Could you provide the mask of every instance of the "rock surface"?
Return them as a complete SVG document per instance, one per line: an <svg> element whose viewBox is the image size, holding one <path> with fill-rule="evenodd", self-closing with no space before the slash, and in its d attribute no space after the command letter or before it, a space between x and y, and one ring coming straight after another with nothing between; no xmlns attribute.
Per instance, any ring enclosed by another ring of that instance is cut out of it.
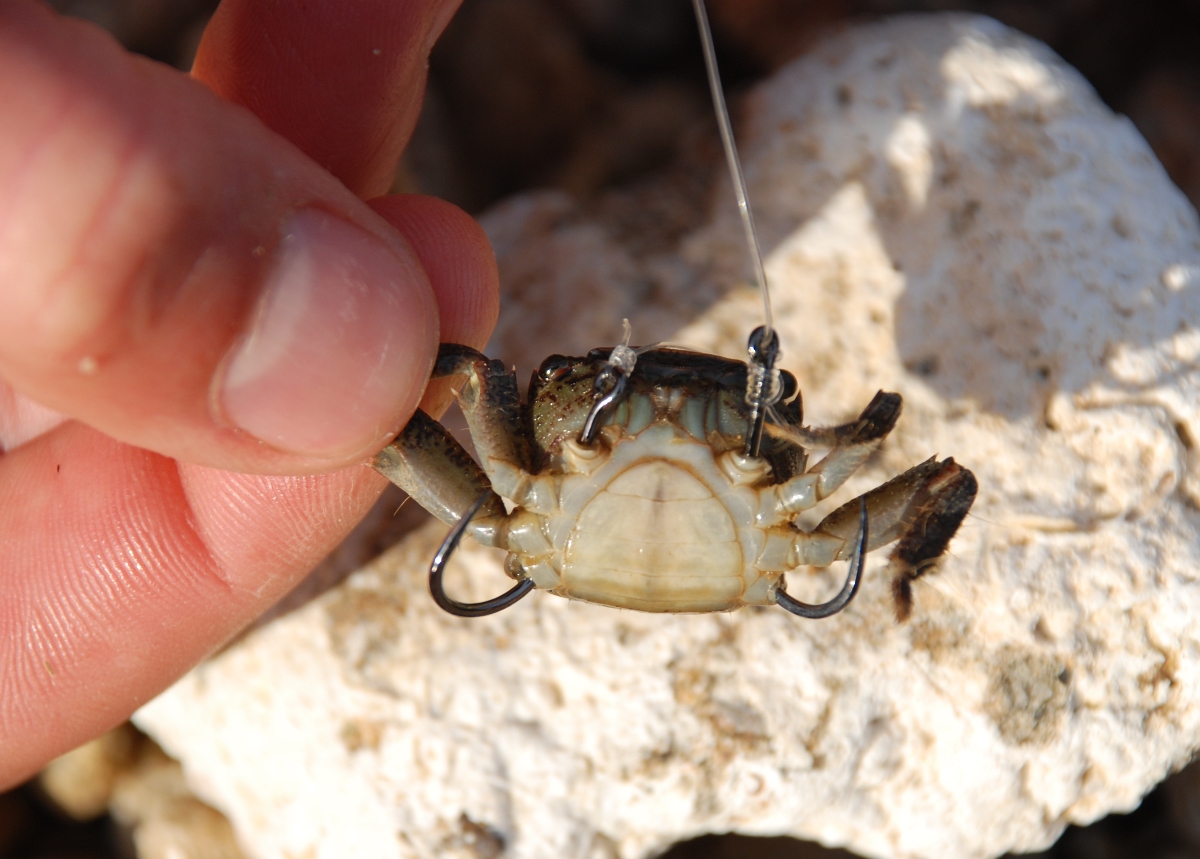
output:
<svg viewBox="0 0 1200 859"><path fill-rule="evenodd" d="M935 453L951 454L978 474L981 494L939 573L918 583L913 620L895 625L882 558L873 559L857 602L836 618L810 623L770 609L709 616L648 616L533 595L503 615L468 622L441 614L425 593L426 565L444 528L427 526L327 595L247 636L140 711L136 722L182 760L194 789L228 814L252 856L644 857L697 833L789 834L879 857L983 857L1044 847L1067 825L1128 808L1200 745L1200 222L1128 121L1110 114L1080 77L1042 46L984 18L906 17L842 33L753 92L741 140L752 202L763 239L787 367L801 380L809 423L852 417L879 387L902 392L907 410L880 453L832 501L835 505ZM638 343L661 338L737 357L761 313L756 295L740 285L745 256L726 181L711 220L671 248L622 245L611 222L582 213L558 195L520 197L486 217L509 296L491 353L528 369L546 354L612 343L628 315ZM484 597L504 586L495 552L464 546L449 573L453 592ZM837 575L791 576L788 590L810 600L830 591Z"/></svg>
<svg viewBox="0 0 1200 859"><path fill-rule="evenodd" d="M228 819L192 795L179 764L150 743L139 751L138 759L117 778L108 804L113 821L127 836L138 859L245 859Z"/></svg>

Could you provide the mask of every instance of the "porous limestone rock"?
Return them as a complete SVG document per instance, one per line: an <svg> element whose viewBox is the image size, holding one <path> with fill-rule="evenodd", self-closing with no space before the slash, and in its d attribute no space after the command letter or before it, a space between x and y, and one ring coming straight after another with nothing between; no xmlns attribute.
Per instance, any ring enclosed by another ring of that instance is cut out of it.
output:
<svg viewBox="0 0 1200 859"><path fill-rule="evenodd" d="M870 561L861 594L845 613L809 623L772 608L709 616L651 616L534 595L497 617L462 621L439 612L426 593L426 567L444 527L427 526L330 593L246 637L139 712L137 722L182 760L196 790L228 815L254 857L644 857L697 833L789 834L877 857L986 857L1047 846L1066 826L1132 807L1200 743L1200 223L1129 122L1106 109L1085 82L1046 48L985 18L905 17L840 33L751 93L743 119L741 145L788 368L800 378L809 422L847 420L881 387L904 394L905 413L882 449L834 500L837 504L933 454L952 455L977 473L981 492L940 571L917 584L912 621L894 622L883 555ZM486 218L510 294L492 354L531 367L544 353L613 343L627 315L638 343L659 337L736 357L761 313L757 296L742 285L747 265L726 179L711 220L672 249L630 251L562 197L538 194L509 202ZM464 545L448 574L454 593L479 598L505 587L496 552ZM813 600L836 588L837 572L790 576L791 592Z"/></svg>

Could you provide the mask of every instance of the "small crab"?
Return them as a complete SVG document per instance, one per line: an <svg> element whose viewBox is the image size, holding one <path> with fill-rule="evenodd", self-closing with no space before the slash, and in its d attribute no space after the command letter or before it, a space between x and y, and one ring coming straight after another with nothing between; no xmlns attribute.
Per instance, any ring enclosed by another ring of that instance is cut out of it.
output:
<svg viewBox="0 0 1200 859"><path fill-rule="evenodd" d="M880 391L853 422L827 429L803 428L801 400L794 376L778 370L774 405L757 415L746 385L753 385L755 364L667 347L595 349L585 357L552 356L534 373L526 401L521 401L514 372L468 347L443 343L432 377L465 376L459 399L482 464L477 464L442 426L420 410L373 464L441 521L455 525L431 566L431 590L440 607L460 616L484 615L508 606L535 588L578 600L650 612L707 612L774 603L805 617L825 617L843 609L857 591L864 552L897 541L891 556L897 616L905 619L911 608L910 584L943 554L976 496L976 477L951 459L929 459L828 514L811 532L796 527L795 517L832 494L877 449L901 413L901 396ZM442 585L443 564L465 531L482 544L508 550L505 569L518 585L494 600L468 605L449 598ZM784 574L803 565L826 566L838 560L852 561L840 593L826 603L810 606L787 595ZM829 448L827 455L810 467L809 447ZM515 506L508 513L501 495Z"/></svg>

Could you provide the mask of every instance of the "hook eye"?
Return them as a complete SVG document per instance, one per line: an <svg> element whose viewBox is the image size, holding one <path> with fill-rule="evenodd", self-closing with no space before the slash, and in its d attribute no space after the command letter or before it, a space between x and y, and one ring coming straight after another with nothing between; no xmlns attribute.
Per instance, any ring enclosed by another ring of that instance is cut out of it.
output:
<svg viewBox="0 0 1200 859"><path fill-rule="evenodd" d="M749 358L747 365L747 377L745 401L750 410L744 455L754 457L759 455L767 409L780 399L785 388L775 364L780 354L778 334L761 326L753 330L748 339L747 349Z"/></svg>
<svg viewBox="0 0 1200 859"><path fill-rule="evenodd" d="M443 583L444 567L457 547L470 522L493 493L488 488L450 530L435 555L430 568L429 585L432 597L438 606L448 613L460 617L480 617L498 612L516 603L535 587L531 579L523 579L507 592L493 599L476 603L461 603L446 595Z"/></svg>
<svg viewBox="0 0 1200 859"><path fill-rule="evenodd" d="M612 388L605 394L596 399L586 419L579 438L580 444L590 445L594 440L599 428L599 420L606 411L624 395L627 382L627 374L616 372Z"/></svg>
<svg viewBox="0 0 1200 859"><path fill-rule="evenodd" d="M782 586L776 592L776 603L793 614L810 619L819 619L831 616L845 609L856 595L861 579L861 574L868 541L868 518L865 498L860 498L860 527L854 554L847 577L839 593L830 601L815 605L806 604L790 597Z"/></svg>

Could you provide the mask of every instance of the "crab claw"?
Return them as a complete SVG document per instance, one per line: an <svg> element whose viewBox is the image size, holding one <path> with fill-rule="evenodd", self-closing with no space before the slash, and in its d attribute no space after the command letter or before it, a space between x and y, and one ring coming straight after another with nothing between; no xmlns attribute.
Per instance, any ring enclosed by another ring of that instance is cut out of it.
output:
<svg viewBox="0 0 1200 859"><path fill-rule="evenodd" d="M909 504L911 522L890 556L890 566L896 571L892 585L897 621L904 622L911 616L913 602L911 583L934 567L943 554L974 500L978 490L978 482L973 473L949 459L940 464L937 472L921 489Z"/></svg>

